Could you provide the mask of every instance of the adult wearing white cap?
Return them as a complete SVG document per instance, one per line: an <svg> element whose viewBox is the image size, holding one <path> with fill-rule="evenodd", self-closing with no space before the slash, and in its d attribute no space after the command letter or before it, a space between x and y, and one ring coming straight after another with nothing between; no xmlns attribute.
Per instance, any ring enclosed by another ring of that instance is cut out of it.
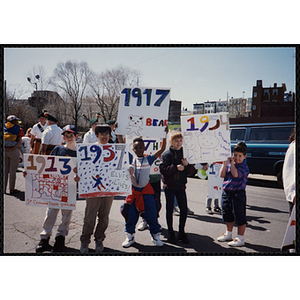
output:
<svg viewBox="0 0 300 300"><path fill-rule="evenodd" d="M39 118L39 122L33 126L31 131L30 146L30 153L35 154L39 154L39 153L41 142L43 132L46 130L47 126L47 117L43 114L47 112L45 110L37 117Z"/></svg>
<svg viewBox="0 0 300 300"><path fill-rule="evenodd" d="M47 125L48 125L42 136L41 154L44 155L49 155L55 147L63 144L63 141L61 133L62 133L62 129L59 127L57 125L58 120L53 116L48 113L45 112L44 114L47 118Z"/></svg>

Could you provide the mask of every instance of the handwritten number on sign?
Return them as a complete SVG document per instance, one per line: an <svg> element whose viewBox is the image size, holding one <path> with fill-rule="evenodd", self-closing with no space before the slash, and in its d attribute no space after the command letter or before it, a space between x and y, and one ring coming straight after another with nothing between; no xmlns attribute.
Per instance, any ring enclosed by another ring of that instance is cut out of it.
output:
<svg viewBox="0 0 300 300"><path fill-rule="evenodd" d="M137 98L137 106L141 106L142 102L142 97L141 90L139 88L135 88L134 90L133 88L132 95L134 98Z"/></svg>
<svg viewBox="0 0 300 300"><path fill-rule="evenodd" d="M194 117L191 118L186 121L188 122L192 122L190 124L190 128L186 130L189 131L194 131L199 130L199 128L195 128L195 122Z"/></svg>
<svg viewBox="0 0 300 300"><path fill-rule="evenodd" d="M48 160L51 160L51 164L50 168L46 168L45 171L48 172L56 172L57 170L58 169L54 167L55 157L47 157Z"/></svg>
<svg viewBox="0 0 300 300"><path fill-rule="evenodd" d="M81 159L83 161L91 160L91 157L87 157L87 146L82 146L81 148L80 146L79 152L83 150L84 150L85 158Z"/></svg>
<svg viewBox="0 0 300 300"><path fill-rule="evenodd" d="M61 174L65 175L70 173L71 171L71 166L67 165L70 160L69 158L60 158L59 161L63 161L64 162L63 164L63 168L67 169L65 170L60 170Z"/></svg>
<svg viewBox="0 0 300 300"><path fill-rule="evenodd" d="M94 160L93 161L94 165L96 162L100 157L102 152L101 147L97 146L98 145L94 145L90 147L90 151L93 152L97 153L96 154L96 156Z"/></svg>
<svg viewBox="0 0 300 300"><path fill-rule="evenodd" d="M124 88L121 93L121 94L125 94L125 98L124 105L126 106L130 106L130 97L137 98L137 106L141 106L142 104L142 94L147 95L146 96L146 106L150 106L151 101L152 89L146 89L142 92L140 88L135 88L132 90L129 88ZM170 90L167 90L157 89L155 94L160 96L153 105L156 106L160 107L162 103L166 98L170 92Z"/></svg>
<svg viewBox="0 0 300 300"><path fill-rule="evenodd" d="M32 164L26 168L28 169L26 170L36 170L37 168L34 164L34 157L35 156L31 155L28 157L28 161Z"/></svg>
<svg viewBox="0 0 300 300"><path fill-rule="evenodd" d="M158 89L157 91L156 89L156 95L161 95L161 96L154 104L154 106L161 106L162 102L164 101L168 94L169 94L170 90L162 90Z"/></svg>
<svg viewBox="0 0 300 300"><path fill-rule="evenodd" d="M106 162L108 162L114 159L115 155L114 150L113 152L110 148L113 146L109 145L105 145L104 144L103 149L108 151L110 152L110 156L109 157L105 157L104 160Z"/></svg>
<svg viewBox="0 0 300 300"><path fill-rule="evenodd" d="M203 116L200 118L200 122L205 124L203 126L200 130L201 132L206 131L204 130L208 127L209 121L209 117L207 116Z"/></svg>

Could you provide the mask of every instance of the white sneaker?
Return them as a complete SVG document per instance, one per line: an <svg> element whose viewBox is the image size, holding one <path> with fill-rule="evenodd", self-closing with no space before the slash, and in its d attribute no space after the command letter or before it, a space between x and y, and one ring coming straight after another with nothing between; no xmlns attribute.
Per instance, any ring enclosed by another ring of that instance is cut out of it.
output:
<svg viewBox="0 0 300 300"><path fill-rule="evenodd" d="M98 240L97 242L96 240L96 245L95 249L96 253L98 253L103 252L104 248L103 245L103 241L102 240Z"/></svg>
<svg viewBox="0 0 300 300"><path fill-rule="evenodd" d="M244 240L242 240L237 237L238 238L236 238L232 241L227 244L230 246L235 247L244 246L245 244Z"/></svg>
<svg viewBox="0 0 300 300"><path fill-rule="evenodd" d="M152 235L152 241L155 245L156 243L156 246L160 247L163 246L163 243L160 239L160 233L155 233L157 234Z"/></svg>
<svg viewBox="0 0 300 300"><path fill-rule="evenodd" d="M231 241L232 240L232 236L231 236L227 234L223 233L222 236L221 236L216 239L220 242Z"/></svg>
<svg viewBox="0 0 300 300"><path fill-rule="evenodd" d="M126 238L125 240L122 244L123 247L126 248L130 247L134 242L135 244L135 241L134 234L131 234L126 232Z"/></svg>
<svg viewBox="0 0 300 300"><path fill-rule="evenodd" d="M148 228L148 225L145 219L142 219L138 226L138 230L141 231L142 231Z"/></svg>
<svg viewBox="0 0 300 300"><path fill-rule="evenodd" d="M80 252L83 254L85 254L89 252L89 250L88 245L90 244L82 243L81 242Z"/></svg>

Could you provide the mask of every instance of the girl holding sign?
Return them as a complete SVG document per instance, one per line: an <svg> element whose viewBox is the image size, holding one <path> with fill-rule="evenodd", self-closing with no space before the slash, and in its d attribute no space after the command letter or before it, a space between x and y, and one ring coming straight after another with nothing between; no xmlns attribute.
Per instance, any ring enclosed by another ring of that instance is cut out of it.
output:
<svg viewBox="0 0 300 300"><path fill-rule="evenodd" d="M169 242L175 242L175 234L173 228L173 218L174 198L176 197L180 209L179 230L178 239L184 243L190 243L184 231L184 229L187 217L187 199L185 190L187 181L187 175L195 174L196 170L193 165L190 165L184 157L183 159L183 151L182 147L183 143L183 137L181 132L177 131L171 131L169 138L171 148L162 155L162 162L160 165L160 171L162 176L162 180L164 184L163 187L166 199L166 214L168 230L168 238Z"/></svg>

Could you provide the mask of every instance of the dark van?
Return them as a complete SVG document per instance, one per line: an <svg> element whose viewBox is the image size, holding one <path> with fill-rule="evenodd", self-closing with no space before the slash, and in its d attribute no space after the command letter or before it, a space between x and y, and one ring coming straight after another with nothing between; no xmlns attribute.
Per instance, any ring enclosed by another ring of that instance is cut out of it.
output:
<svg viewBox="0 0 300 300"><path fill-rule="evenodd" d="M240 141L246 142L247 147L247 164L251 173L254 174L273 175L277 176L278 183L282 186L282 168L286 151L290 143L289 138L295 126L295 122L287 122L283 123L270 123L248 124L234 124L230 125L231 149Z"/></svg>

